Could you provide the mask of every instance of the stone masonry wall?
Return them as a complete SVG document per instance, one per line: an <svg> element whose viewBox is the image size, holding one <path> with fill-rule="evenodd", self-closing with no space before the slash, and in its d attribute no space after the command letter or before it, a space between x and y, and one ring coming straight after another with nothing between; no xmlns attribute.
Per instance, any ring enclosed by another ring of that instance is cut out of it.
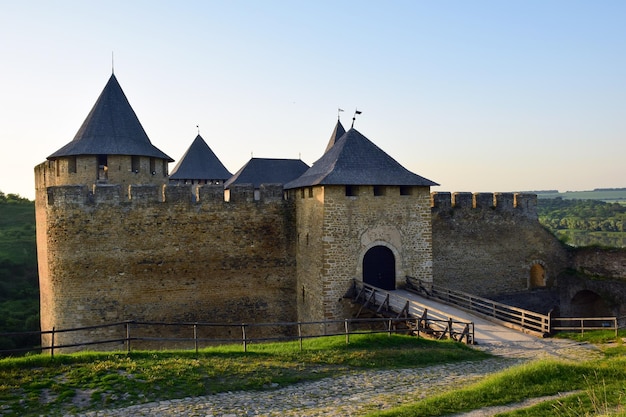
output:
<svg viewBox="0 0 626 417"><path fill-rule="evenodd" d="M592 276L615 279L626 281L626 249L604 249L592 247L586 248L574 249L572 256L572 267L578 271Z"/></svg>
<svg viewBox="0 0 626 417"><path fill-rule="evenodd" d="M42 328L68 328L101 324L125 320L177 322L270 322L291 321L296 317L294 221L292 205L282 199L282 189L261 189L261 201L254 201L251 185L232 189L230 203L224 202L222 185L195 188L195 195L188 186L151 186L131 186L127 195L120 186L97 186L93 191L81 186L48 187L43 203L38 201L38 220L46 215L38 234L46 253L40 258L42 299ZM73 342L71 334L58 334L56 344Z"/></svg>
<svg viewBox="0 0 626 417"><path fill-rule="evenodd" d="M540 264L545 270L547 287L554 286L556 277L568 266L567 252L557 239L539 224L536 213L536 196L510 193L432 193L433 245L433 279L435 284L482 296L496 295L526 290L529 286L530 270L534 264Z"/></svg>
<svg viewBox="0 0 626 417"><path fill-rule="evenodd" d="M304 271L298 268L304 286L321 287L321 305L300 308L302 312L310 312L311 316L299 318L303 320L338 319L351 316L351 306L343 297L349 288L353 279L362 279L362 259L369 248L380 245L390 248L396 260L396 286L404 285L406 274L430 281L432 278L432 238L430 226L429 191L427 187L413 187L411 195L400 195L400 187L386 186L383 195L375 196L372 186L359 186L357 196L345 196L345 186L325 186L321 192L321 187L314 187L314 200L319 202L312 205L297 202L297 208L304 207L312 219L323 216L323 223L315 225L316 230L313 237L321 241L299 253L298 260L305 256L314 258L315 271ZM300 232L299 247L304 248L302 242L303 236ZM323 209L319 207L323 199Z"/></svg>

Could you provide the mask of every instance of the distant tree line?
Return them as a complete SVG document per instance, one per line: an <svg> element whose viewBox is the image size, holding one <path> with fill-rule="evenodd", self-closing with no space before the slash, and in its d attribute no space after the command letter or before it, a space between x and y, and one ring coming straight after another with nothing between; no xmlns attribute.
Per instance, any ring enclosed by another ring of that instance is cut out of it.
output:
<svg viewBox="0 0 626 417"><path fill-rule="evenodd" d="M552 199L539 199L537 210L540 223L546 227L559 237L568 236L586 237L582 240L589 243L589 233L599 238L598 245L611 246L613 241L623 241L626 236L625 232L626 216L626 206L618 203L611 203L595 200L581 200L554 198ZM603 243L603 236L610 239ZM563 233L567 231L576 233Z"/></svg>

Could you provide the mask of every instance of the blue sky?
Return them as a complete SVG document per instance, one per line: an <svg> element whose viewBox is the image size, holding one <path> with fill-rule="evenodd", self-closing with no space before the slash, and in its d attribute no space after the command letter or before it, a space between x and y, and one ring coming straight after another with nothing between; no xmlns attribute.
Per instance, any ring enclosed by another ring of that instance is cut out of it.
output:
<svg viewBox="0 0 626 417"><path fill-rule="evenodd" d="M252 157L302 158L309 165L321 156L342 107L341 121L348 129L356 107L361 111L354 127L410 170L441 184L435 191L585 190L600 187L626 187L626 1L271 1L12 1L0 0L0 139L4 158L0 168L0 191L34 198L33 167L72 139L109 78L114 54L115 74L153 144L178 161L195 137L199 124L202 137L233 174Z"/></svg>

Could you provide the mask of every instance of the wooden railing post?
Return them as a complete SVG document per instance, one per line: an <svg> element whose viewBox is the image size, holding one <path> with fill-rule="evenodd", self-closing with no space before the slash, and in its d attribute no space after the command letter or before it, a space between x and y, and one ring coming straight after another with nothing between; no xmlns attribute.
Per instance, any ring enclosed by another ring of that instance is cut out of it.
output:
<svg viewBox="0 0 626 417"><path fill-rule="evenodd" d="M246 325L247 324L243 323L241 325L243 342L244 352L247 352L247 348L246 329Z"/></svg>
<svg viewBox="0 0 626 417"><path fill-rule="evenodd" d="M54 357L54 353L55 335L55 328L53 325L51 336L51 343L50 350L51 356L52 358Z"/></svg>
<svg viewBox="0 0 626 417"><path fill-rule="evenodd" d="M195 353L198 354L198 340L197 327L197 323L194 323L193 328L193 335L194 339Z"/></svg>
<svg viewBox="0 0 626 417"><path fill-rule="evenodd" d="M344 325L346 341L346 345L350 344L349 343L349 323L348 319L345 319L344 321Z"/></svg>
<svg viewBox="0 0 626 417"><path fill-rule="evenodd" d="M299 340L300 352L302 352L303 348L303 344L302 331L301 322L298 322L297 329L298 327L298 336Z"/></svg>
<svg viewBox="0 0 626 417"><path fill-rule="evenodd" d="M130 323L128 320L125 324L126 336L127 353L131 353L131 340L130 335L131 333L130 326L131 328Z"/></svg>

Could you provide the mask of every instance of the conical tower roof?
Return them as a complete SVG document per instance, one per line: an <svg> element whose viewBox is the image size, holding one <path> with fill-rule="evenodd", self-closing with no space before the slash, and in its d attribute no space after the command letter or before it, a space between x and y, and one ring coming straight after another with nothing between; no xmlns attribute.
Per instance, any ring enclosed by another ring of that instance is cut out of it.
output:
<svg viewBox="0 0 626 417"><path fill-rule="evenodd" d="M438 184L409 171L355 129L351 128L336 142L334 146L317 161L302 176L284 185L284 189L290 189L316 185L390 185L413 186L434 186Z"/></svg>
<svg viewBox="0 0 626 417"><path fill-rule="evenodd" d="M342 137L345 133L346 132L343 126L340 121L339 119L332 133L329 141L327 146L324 152L328 152L334 145L338 139Z"/></svg>
<svg viewBox="0 0 626 417"><path fill-rule="evenodd" d="M152 145L148 137L126 97L113 73L93 107L72 141L48 157L48 159L54 159L59 157L77 155L96 155L100 154L113 155L130 155L154 157L164 159L173 163L173 159Z"/></svg>
<svg viewBox="0 0 626 417"><path fill-rule="evenodd" d="M203 138L198 134L190 146L181 159L171 172L170 179L175 180L225 180L233 176L225 167L210 148Z"/></svg>

